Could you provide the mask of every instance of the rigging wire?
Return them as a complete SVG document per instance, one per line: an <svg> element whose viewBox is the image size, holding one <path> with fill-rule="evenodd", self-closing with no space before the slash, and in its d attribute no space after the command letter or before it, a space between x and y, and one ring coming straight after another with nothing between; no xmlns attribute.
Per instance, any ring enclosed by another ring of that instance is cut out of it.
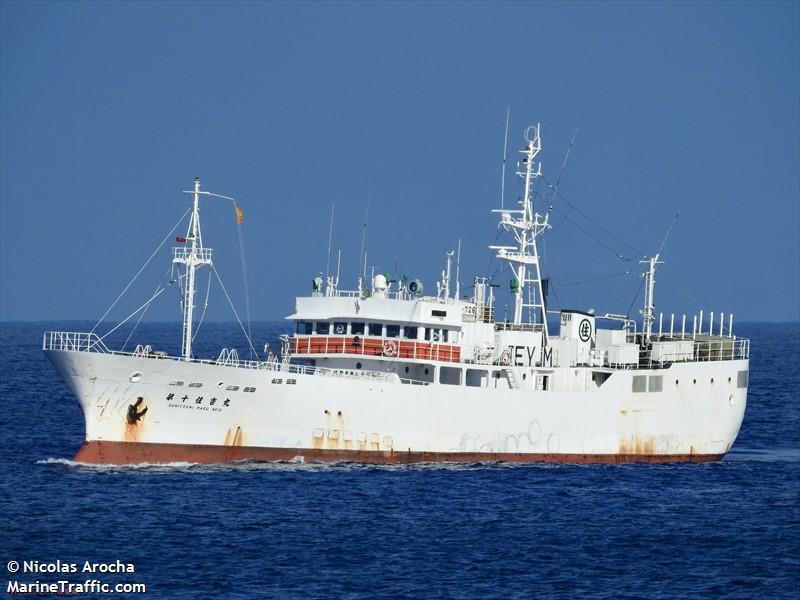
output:
<svg viewBox="0 0 800 600"><path fill-rule="evenodd" d="M141 313L138 318L134 326L122 346L121 351L124 352L125 348L134 334L138 327L142 319L146 313L149 309L149 305ZM153 294L157 291L160 284L155 287ZM168 268L165 274L170 272L170 269ZM172 281L170 281L169 285L172 285Z"/></svg>
<svg viewBox="0 0 800 600"><path fill-rule="evenodd" d="M568 161L581 124L585 115L586 109L584 108L570 142L563 161L561 170L557 178L552 195L553 199L557 196L560 185L561 179L565 170ZM545 196L542 193L543 201Z"/></svg>
<svg viewBox="0 0 800 600"><path fill-rule="evenodd" d="M255 349L248 333L242 323L238 313L235 308L215 266L212 263L211 267L232 310L248 342L251 352L258 358L258 354Z"/></svg>
<svg viewBox="0 0 800 600"><path fill-rule="evenodd" d="M660 255L664 247L671 232L679 217L679 213L676 213L670 225L667 230L660 246L656 254L656 255Z"/></svg>
<svg viewBox="0 0 800 600"><path fill-rule="evenodd" d="M167 288L159 286L159 290L148 300L122 321L109 331L98 339L102 341L112 333L124 324L140 311L145 308L157 298Z"/></svg>
<svg viewBox="0 0 800 600"><path fill-rule="evenodd" d="M93 333L99 325L108 315L134 282L144 270L170 237L171 237L175 230L190 212L191 208L182 215L144 264L138 271L94 326L90 333Z"/></svg>
<svg viewBox="0 0 800 600"><path fill-rule="evenodd" d="M644 257L643 253L620 238L615 234L600 224L586 213L580 209L564 196L563 193L556 191L553 195L553 200L557 197L564 201L570 207L570 212L574 210L582 216L593 225L640 257ZM551 182L542 174L542 179L547 183L548 187L555 190L555 188Z"/></svg>
<svg viewBox="0 0 800 600"><path fill-rule="evenodd" d="M552 197L555 198L558 193L562 177L564 173L579 130L586 112L584 107L569 144L562 163L561 169L557 178ZM546 244L546 237L542 236L542 244L543 250L542 255L544 266L544 270L548 272ZM546 199L544 193L540 194L543 203ZM552 211L552 199L549 205Z"/></svg>
<svg viewBox="0 0 800 600"><path fill-rule="evenodd" d="M149 304L148 307L143 310L139 316L131 331L123 344L121 348L121 352L124 352L127 345L131 338L134 334L144 316L149 308ZM154 292L158 290L158 285L154 291Z"/></svg>
<svg viewBox="0 0 800 600"><path fill-rule="evenodd" d="M559 286L564 287L587 284L611 279L631 274L630 270L622 272L608 275L597 278L590 279L582 281L577 281L562 283L564 282L557 282ZM551 279L551 286L553 282Z"/></svg>
<svg viewBox="0 0 800 600"><path fill-rule="evenodd" d="M242 232L242 222L239 221L240 209L234 200L234 206L236 210L237 218L237 222L236 226L238 237L240 256L245 296L245 306L247 325L248 338L250 338L252 334L251 329L251 318L249 292L247 273ZM211 279L209 273L209 286Z"/></svg>
<svg viewBox="0 0 800 600"><path fill-rule="evenodd" d="M564 216L564 220L568 221L601 246L611 252L615 257L624 262L629 262L633 260L633 256L627 258L609 245L598 238L591 233L585 228L569 217L569 214L554 206L553 209L560 213Z"/></svg>
<svg viewBox="0 0 800 600"><path fill-rule="evenodd" d="M203 311L196 327L195 328L194 333L192 337L192 343L194 343L196 337L204 320L205 315L207 310L209 297L210 293L211 279L211 270L209 270L209 274L206 294L204 302Z"/></svg>

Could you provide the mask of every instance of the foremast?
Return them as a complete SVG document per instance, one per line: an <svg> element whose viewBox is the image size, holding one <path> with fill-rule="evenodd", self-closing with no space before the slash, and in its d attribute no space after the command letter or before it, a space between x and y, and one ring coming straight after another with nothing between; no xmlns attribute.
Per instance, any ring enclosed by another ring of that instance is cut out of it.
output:
<svg viewBox="0 0 800 600"><path fill-rule="evenodd" d="M173 248L173 263L185 265L185 279L183 287L182 307L183 317L181 354L185 360L191 360L192 353L194 305L196 270L205 265L212 266L211 256L213 250L203 247L199 213L200 181L197 176L194 181L194 190L183 192L193 194L193 205L186 237L176 239L189 245Z"/></svg>
<svg viewBox="0 0 800 600"><path fill-rule="evenodd" d="M517 246L490 246L497 251L497 257L508 262L515 275L510 287L515 299L513 323L522 326L524 309L528 310L528 324L536 325L540 319L545 342L548 338L548 331L545 302L536 238L551 227L549 223L549 215L542 215L534 212L533 201L533 187L536 179L542 175L540 162L534 163L535 158L541 150L540 124L528 126L525 132L526 147L519 152L523 155L522 165L518 164L516 175L524 180L524 195L518 200L521 208L516 210L500 209L492 211L501 214L500 224L504 229L512 231L517 241Z"/></svg>

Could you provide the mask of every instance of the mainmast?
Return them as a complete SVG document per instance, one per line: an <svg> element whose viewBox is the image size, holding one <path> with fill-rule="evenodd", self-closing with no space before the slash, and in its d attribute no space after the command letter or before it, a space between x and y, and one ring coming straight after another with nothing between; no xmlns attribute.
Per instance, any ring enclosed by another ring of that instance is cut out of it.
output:
<svg viewBox="0 0 800 600"><path fill-rule="evenodd" d="M536 238L549 228L549 215L543 216L533 211L533 186L536 178L541 176L541 163L533 163L541 149L540 124L526 128L525 134L526 146L520 152L523 156L522 165L518 165L516 174L524 181L524 196L519 199L520 209L512 210L501 209L492 211L501 213L500 225L505 229L513 231L518 246L490 246L498 252L496 257L508 261L515 276L512 282L512 292L515 296L514 317L514 324L521 325L523 321L523 309L528 308L528 324L537 324L537 313L541 314L541 326L546 340L548 336L547 322Z"/></svg>
<svg viewBox="0 0 800 600"><path fill-rule="evenodd" d="M212 264L211 255L213 250L203 247L199 217L199 196L204 192L200 192L200 180L196 177L194 181L194 190L183 192L193 194L193 206L186 238L182 238L184 242L188 242L189 246L177 247L173 249L173 263L186 265L186 279L183 291L183 300L182 355L185 360L190 360L192 356L193 316L195 289L195 270L199 267Z"/></svg>

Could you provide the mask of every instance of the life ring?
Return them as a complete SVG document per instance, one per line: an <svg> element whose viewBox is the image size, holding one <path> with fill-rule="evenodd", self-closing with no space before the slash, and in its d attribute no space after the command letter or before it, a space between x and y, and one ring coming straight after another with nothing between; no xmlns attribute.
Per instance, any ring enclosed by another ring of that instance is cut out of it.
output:
<svg viewBox="0 0 800 600"><path fill-rule="evenodd" d="M398 342L394 340L384 340L382 345L383 351L384 356L391 357L397 356L398 350Z"/></svg>
<svg viewBox="0 0 800 600"><path fill-rule="evenodd" d="M510 364L511 360L511 355L510 351L506 348L501 354L499 358L499 363L502 365L507 366Z"/></svg>

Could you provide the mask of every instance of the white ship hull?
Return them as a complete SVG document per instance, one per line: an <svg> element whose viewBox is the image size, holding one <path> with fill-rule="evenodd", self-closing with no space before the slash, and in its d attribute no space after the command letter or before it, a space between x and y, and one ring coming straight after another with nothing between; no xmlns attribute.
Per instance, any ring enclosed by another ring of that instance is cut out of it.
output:
<svg viewBox="0 0 800 600"><path fill-rule="evenodd" d="M695 461L718 460L730 449L738 433L746 406L746 379L737 374L748 369L748 359L677 363L663 369L615 370L599 388L592 380L593 367L556 368L557 377L572 379L572 391L469 387L462 385L413 385L396 381L315 373L291 372L276 365L246 368L199 362L95 352L46 350L46 355L69 384L81 404L86 423L86 442L75 459L96 463L213 462L248 459L263 460L351 460L365 462L468 461L484 460L578 462ZM662 376L662 391L633 393L633 376ZM132 423L128 417L131 406L142 415ZM520 379L525 369L512 369Z"/></svg>

